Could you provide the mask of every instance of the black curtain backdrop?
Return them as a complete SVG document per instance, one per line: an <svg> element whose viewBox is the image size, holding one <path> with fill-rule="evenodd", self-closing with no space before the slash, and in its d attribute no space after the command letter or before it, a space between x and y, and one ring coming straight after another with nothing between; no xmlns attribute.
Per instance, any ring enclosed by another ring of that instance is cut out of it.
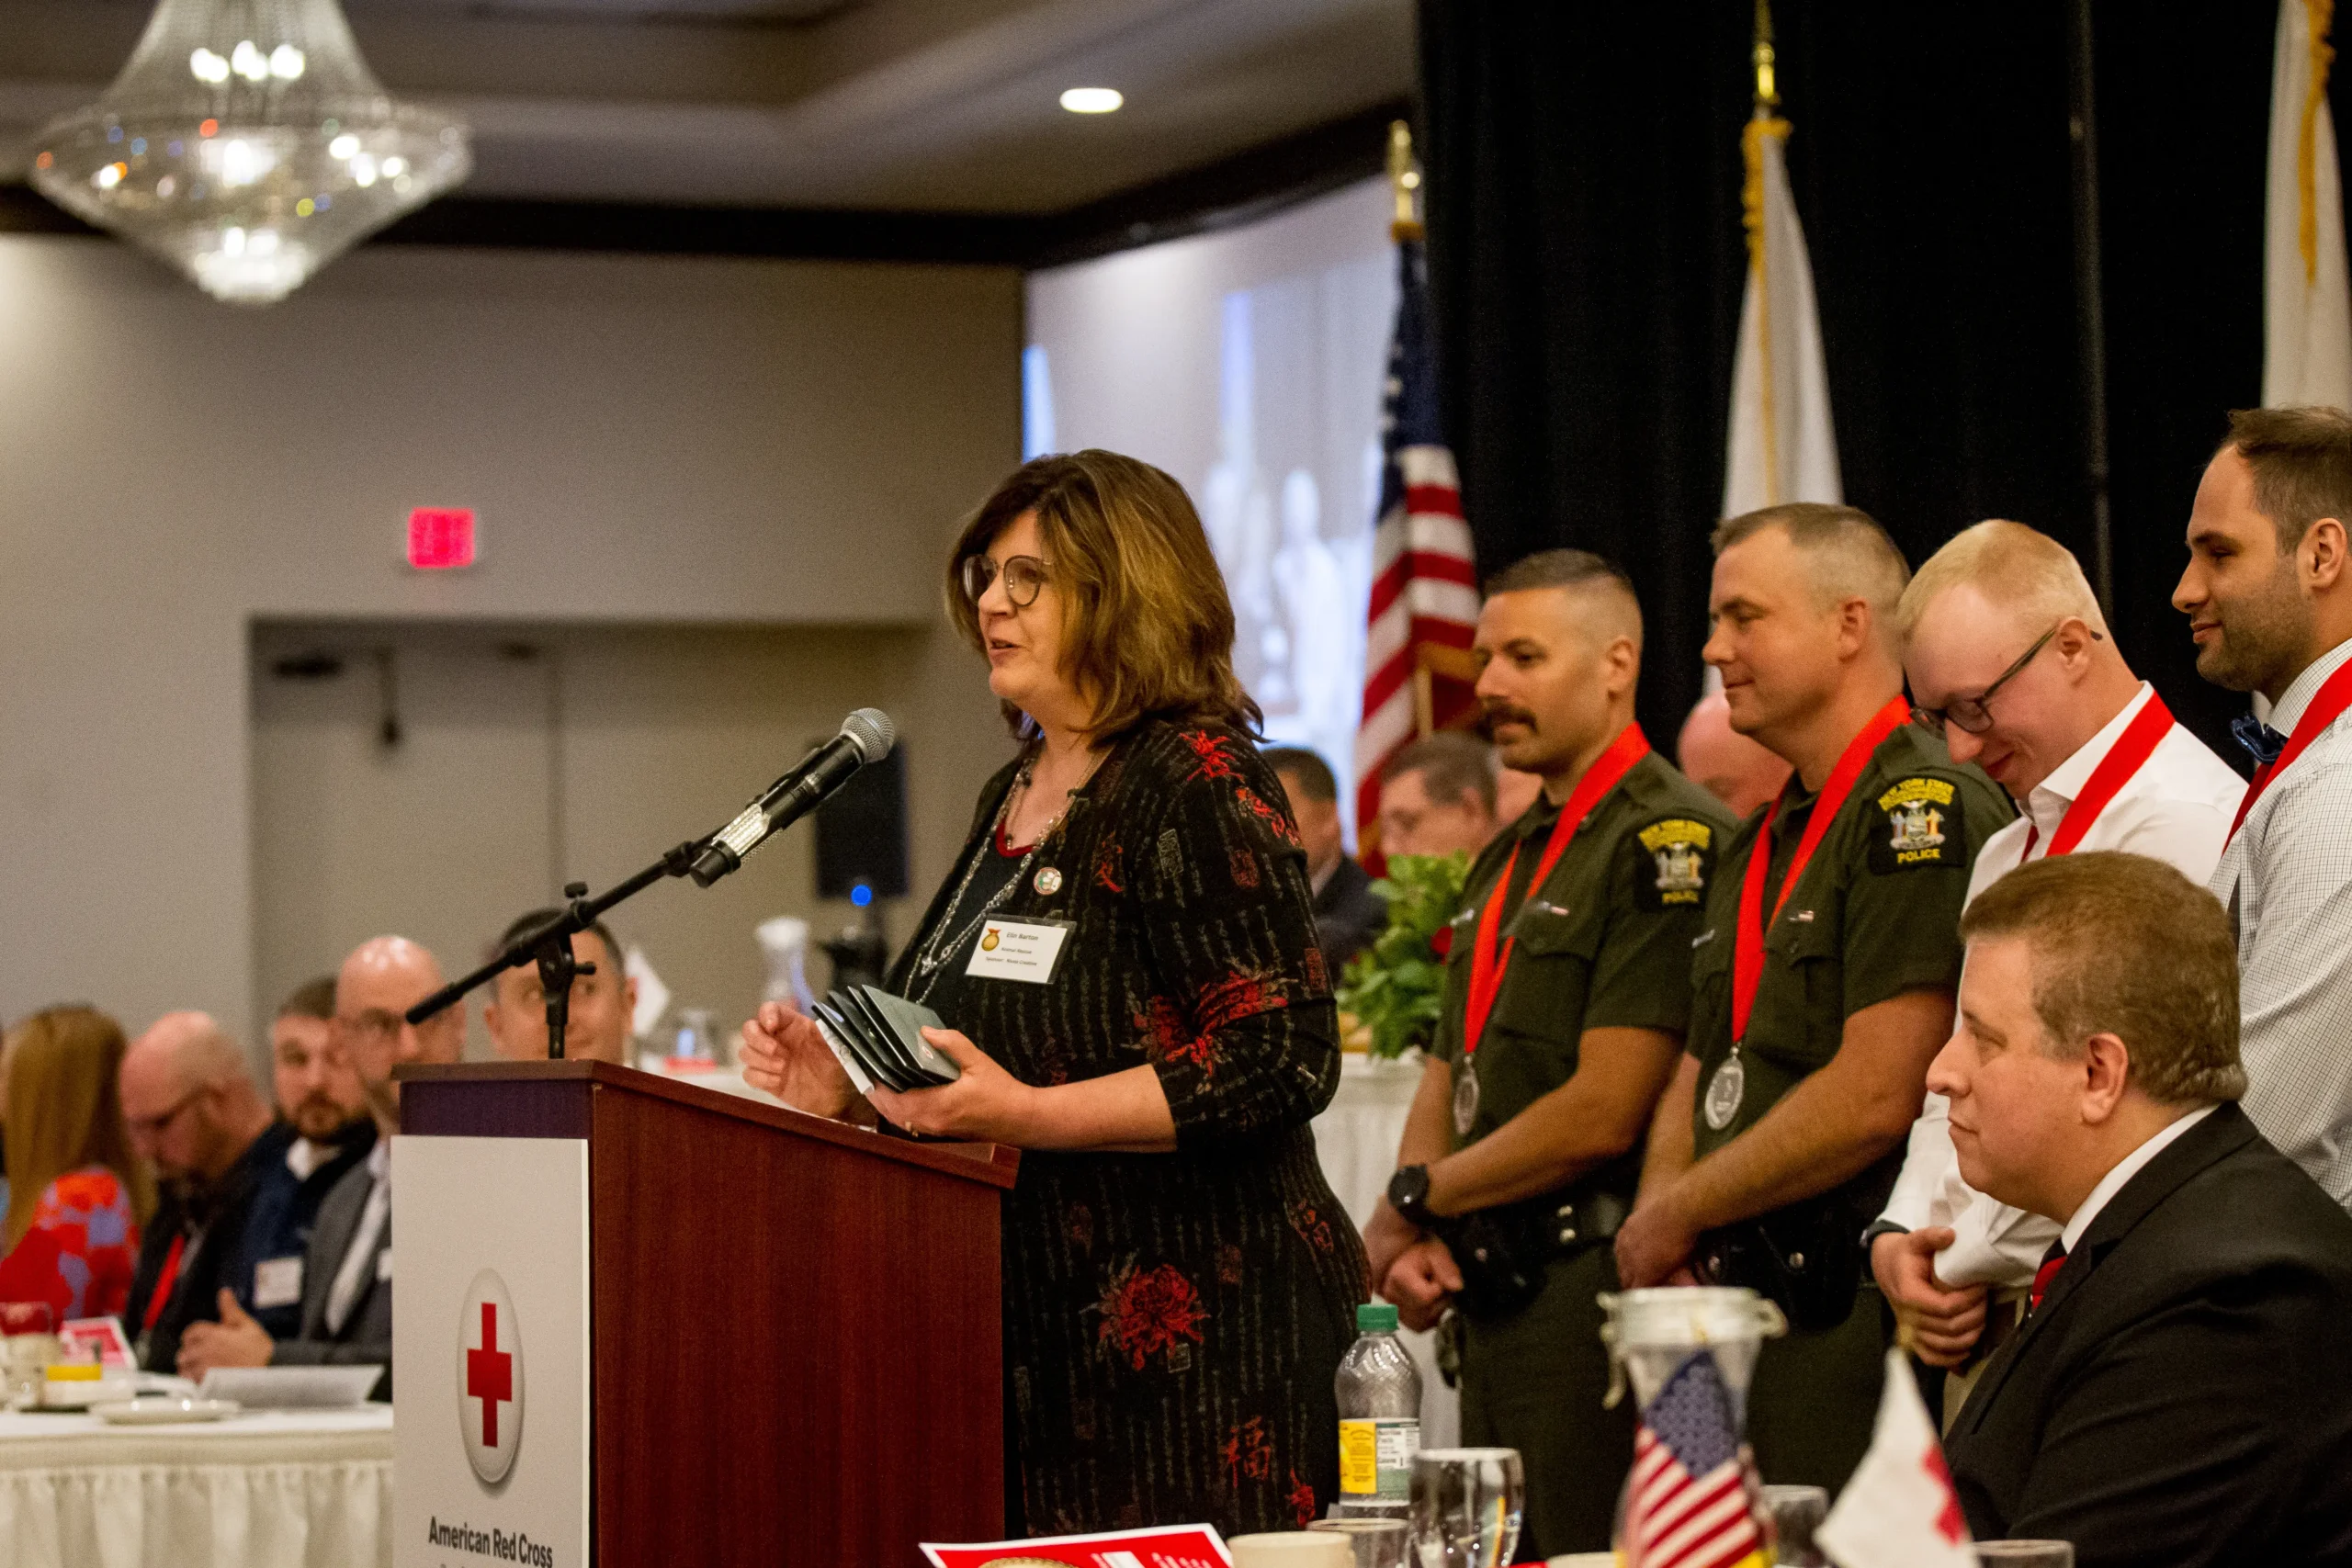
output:
<svg viewBox="0 0 2352 1568"><path fill-rule="evenodd" d="M1451 437L1484 570L1559 544L1597 549L1623 562L1641 588L1651 627L1640 715L1654 740L1668 745L1700 686L1711 529L1721 503L1732 361L1746 269L1739 132L1751 109L1750 0L1628 7L1513 0L1421 0L1430 264ZM1915 564L1957 530L1990 515L2044 528L2093 565L2072 161L2068 5L2044 0L1892 6L1858 0L1777 0L1774 10L1791 178L1814 267L1846 498L1884 523ZM2099 1L2093 20L2117 638L2132 663L2233 764L2244 763L2225 728L2245 702L2198 679L2183 618L2168 605L2194 486L2232 409L2260 399L2264 192L2275 8L2260 0ZM2337 124L2352 123L2342 70L2330 84Z"/></svg>

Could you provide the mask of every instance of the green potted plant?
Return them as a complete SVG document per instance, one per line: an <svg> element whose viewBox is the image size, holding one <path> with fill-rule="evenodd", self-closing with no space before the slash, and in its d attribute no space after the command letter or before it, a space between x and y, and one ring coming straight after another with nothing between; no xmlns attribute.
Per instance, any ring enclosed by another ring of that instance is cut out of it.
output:
<svg viewBox="0 0 2352 1568"><path fill-rule="evenodd" d="M1351 960L1341 977L1336 998L1341 1012L1369 1032L1371 1056L1396 1059L1411 1048L1427 1046L1441 1011L1447 966L1444 945L1460 904L1471 859L1465 852L1445 856L1396 855L1387 860L1385 875L1373 888L1388 905L1388 924L1370 947Z"/></svg>

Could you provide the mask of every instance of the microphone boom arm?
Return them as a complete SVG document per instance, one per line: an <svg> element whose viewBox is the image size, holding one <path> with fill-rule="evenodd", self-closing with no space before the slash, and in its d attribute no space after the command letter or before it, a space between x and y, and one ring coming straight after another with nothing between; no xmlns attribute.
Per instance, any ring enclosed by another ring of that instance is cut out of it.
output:
<svg viewBox="0 0 2352 1568"><path fill-rule="evenodd" d="M580 972L593 972L594 966L581 964L572 953L571 937L591 929L603 913L665 877L684 877L711 840L688 840L669 851L657 862L593 899L584 882L567 885L564 908L552 919L516 937L488 962L415 1004L404 1015L409 1024L419 1024L461 1000L468 992L509 969L536 964L539 971L545 1001L550 1060L563 1058L571 982Z"/></svg>
<svg viewBox="0 0 2352 1568"><path fill-rule="evenodd" d="M419 1024L459 1001L470 990L511 968L537 965L543 988L550 1059L563 1058L571 984L580 973L594 973L594 964L581 964L571 950L571 937L591 928L603 913L664 877L690 877L704 887L737 869L751 850L829 796L860 768L886 756L896 744L897 733L888 716L876 709L858 709L845 720L839 734L814 750L717 833L679 844L651 864L597 897L590 898L584 882L566 885L564 907L548 919L515 937L485 964L412 1006L404 1015L410 1025Z"/></svg>

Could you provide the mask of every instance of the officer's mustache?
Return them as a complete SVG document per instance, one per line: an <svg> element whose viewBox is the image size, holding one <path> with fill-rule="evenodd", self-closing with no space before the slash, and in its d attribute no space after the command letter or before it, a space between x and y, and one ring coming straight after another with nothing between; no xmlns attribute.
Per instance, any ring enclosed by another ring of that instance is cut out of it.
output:
<svg viewBox="0 0 2352 1568"><path fill-rule="evenodd" d="M1511 722L1540 729L1536 717L1530 710L1506 702L1491 702L1483 705L1480 721L1486 739L1491 740L1495 728L1503 723Z"/></svg>

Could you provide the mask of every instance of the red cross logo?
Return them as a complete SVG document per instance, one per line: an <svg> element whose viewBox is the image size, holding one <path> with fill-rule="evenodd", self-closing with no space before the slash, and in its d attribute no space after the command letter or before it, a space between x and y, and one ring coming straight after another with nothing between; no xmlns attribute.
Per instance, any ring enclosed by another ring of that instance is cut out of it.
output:
<svg viewBox="0 0 2352 1568"><path fill-rule="evenodd" d="M467 1394L481 1399L482 1419L482 1444L493 1450L498 1446L498 1404L512 1399L512 1355L497 1349L497 1313L494 1302L481 1303L482 1348L467 1350Z"/></svg>

